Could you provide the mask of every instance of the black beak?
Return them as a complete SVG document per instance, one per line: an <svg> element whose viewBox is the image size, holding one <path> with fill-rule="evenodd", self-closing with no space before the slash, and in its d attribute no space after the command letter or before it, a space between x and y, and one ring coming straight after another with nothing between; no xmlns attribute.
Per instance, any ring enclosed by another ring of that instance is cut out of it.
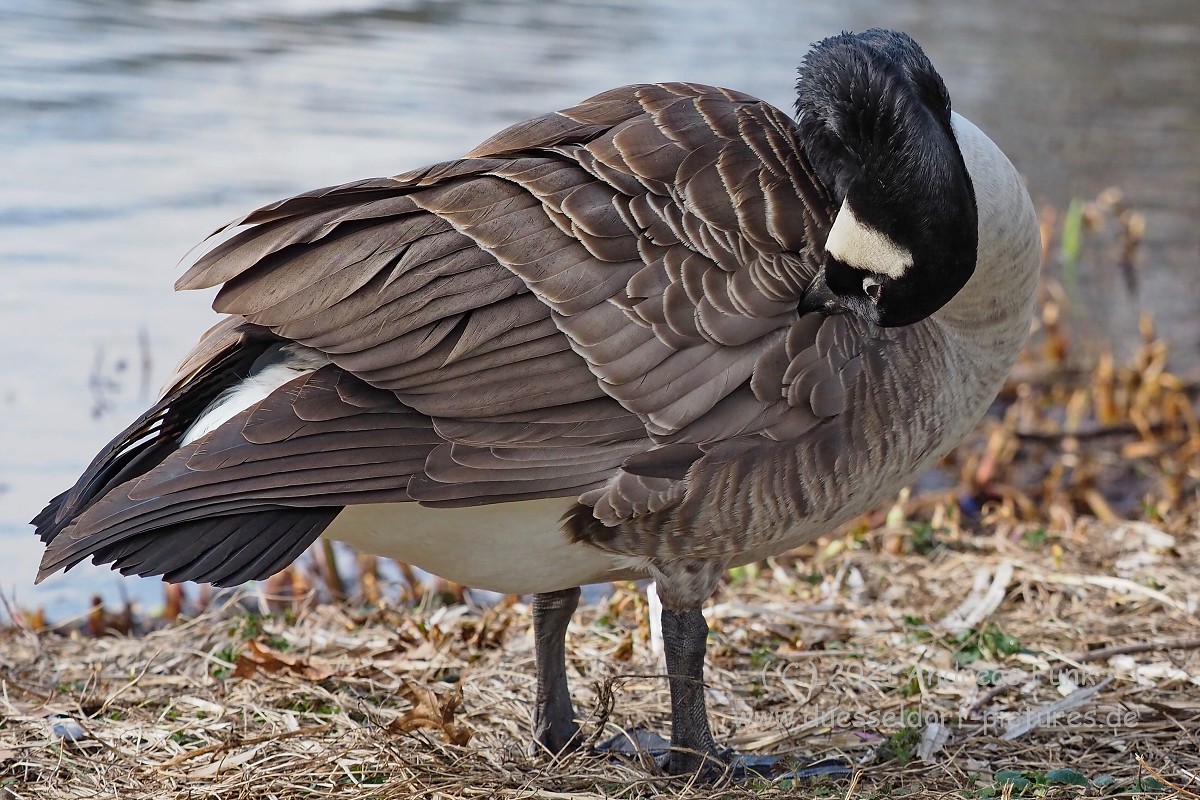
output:
<svg viewBox="0 0 1200 800"><path fill-rule="evenodd" d="M842 314L848 311L839 297L833 293L826 283L824 268L817 275L798 305L798 313L802 316L813 312L817 312L827 315Z"/></svg>

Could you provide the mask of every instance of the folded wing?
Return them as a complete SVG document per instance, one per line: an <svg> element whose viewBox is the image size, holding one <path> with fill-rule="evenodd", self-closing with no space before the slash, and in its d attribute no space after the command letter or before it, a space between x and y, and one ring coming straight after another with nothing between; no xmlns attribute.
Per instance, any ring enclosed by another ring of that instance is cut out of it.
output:
<svg viewBox="0 0 1200 800"><path fill-rule="evenodd" d="M91 555L127 570L226 582L276 569L319 533L340 507L350 503L418 501L430 505L469 505L550 496L579 496L605 524L663 509L687 494L687 474L696 464L774 440L795 438L842 409L846 392L867 359L879 358L871 339L846 318L797 318L796 305L815 272L832 211L796 143L791 122L775 108L744 95L688 83L626 87L504 131L464 158L409 173L310 192L265 207L236 222L180 279L178 288L222 286L213 307L231 317L218 328L220 347L201 344L161 403L112 444L76 487L40 514L42 536L52 540L45 569L58 569ZM297 345L326 364L300 375L195 443L177 448L178 430L266 353ZM201 531L192 549L165 546L167 530ZM257 513L256 534L234 534L228 519ZM229 554L265 537L283 542L270 550ZM208 537L228 543L216 558Z"/></svg>

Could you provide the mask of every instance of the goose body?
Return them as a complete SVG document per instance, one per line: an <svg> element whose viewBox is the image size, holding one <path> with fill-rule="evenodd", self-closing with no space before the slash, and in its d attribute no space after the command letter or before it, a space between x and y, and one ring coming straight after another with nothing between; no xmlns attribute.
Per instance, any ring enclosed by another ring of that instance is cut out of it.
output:
<svg viewBox="0 0 1200 800"><path fill-rule="evenodd" d="M952 111L942 83L916 44L901 34L868 30L815 45L800 73L797 121L753 96L684 82L623 87L505 130L458 161L299 195L252 212L192 265L177 288L222 287L213 307L225 315L188 356L158 402L99 454L79 481L33 521L47 547L42 576L90 557L124 572L232 584L278 572L322 534L475 587L539 596L539 739L562 750L574 729L561 669L561 632L582 583L645 576L659 579L671 676L695 674L696 613L726 567L759 559L808 541L893 494L957 443L991 403L1029 329L1037 276L1039 230L1016 169L983 133ZM682 723L702 701L672 681L678 748L714 757L708 727ZM675 754L674 772L699 763Z"/></svg>

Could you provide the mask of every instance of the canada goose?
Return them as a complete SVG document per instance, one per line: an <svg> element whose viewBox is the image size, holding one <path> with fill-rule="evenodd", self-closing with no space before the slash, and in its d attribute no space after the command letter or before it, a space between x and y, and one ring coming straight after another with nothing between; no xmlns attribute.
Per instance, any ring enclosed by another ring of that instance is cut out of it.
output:
<svg viewBox="0 0 1200 800"><path fill-rule="evenodd" d="M176 284L180 290L222 285L213 307L225 315L186 358L159 401L101 451L73 488L51 501L33 522L47 547L38 580L90 557L122 572L231 585L283 569L322 533L466 585L533 596L537 665L536 738L555 753L575 745L577 731L564 668L564 633L583 583L651 576L659 587L673 718L669 772L684 773L727 758L710 734L701 683L707 626L700 609L725 571L809 541L893 494L957 443L991 403L1030 327L1038 264L1038 226L1023 183L1005 156L971 123L952 112L944 84L916 42L903 34L876 29L826 38L811 49L799 71L796 121L763 101L730 90L686 83L627 86L509 128L460 159L402 174L313 191L266 206L231 224Z"/></svg>

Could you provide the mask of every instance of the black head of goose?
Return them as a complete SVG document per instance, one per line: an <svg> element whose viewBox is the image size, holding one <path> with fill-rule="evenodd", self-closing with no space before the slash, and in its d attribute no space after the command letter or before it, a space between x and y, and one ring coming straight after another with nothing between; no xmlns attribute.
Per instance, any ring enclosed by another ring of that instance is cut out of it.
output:
<svg viewBox="0 0 1200 800"><path fill-rule="evenodd" d="M226 315L189 354L157 403L106 446L72 487L33 520L46 547L40 578L89 558L126 573L230 585L278 572L322 534L475 587L533 595L539 677L535 737L555 753L578 742L563 662L564 633L583 583L650 576L658 581L673 711L672 749L663 766L676 774L727 761L709 731L701 684L707 627L700 608L727 569L807 542L891 495L949 449L974 425L994 397L1028 330L1037 276L1039 227L1014 167L986 137L952 110L943 83L916 43L903 34L873 29L818 42L801 66L796 122L767 103L730 90L684 83L627 86L511 127L460 159L402 174L313 191L266 206L239 220L189 268L177 288L221 287L213 308Z"/></svg>

